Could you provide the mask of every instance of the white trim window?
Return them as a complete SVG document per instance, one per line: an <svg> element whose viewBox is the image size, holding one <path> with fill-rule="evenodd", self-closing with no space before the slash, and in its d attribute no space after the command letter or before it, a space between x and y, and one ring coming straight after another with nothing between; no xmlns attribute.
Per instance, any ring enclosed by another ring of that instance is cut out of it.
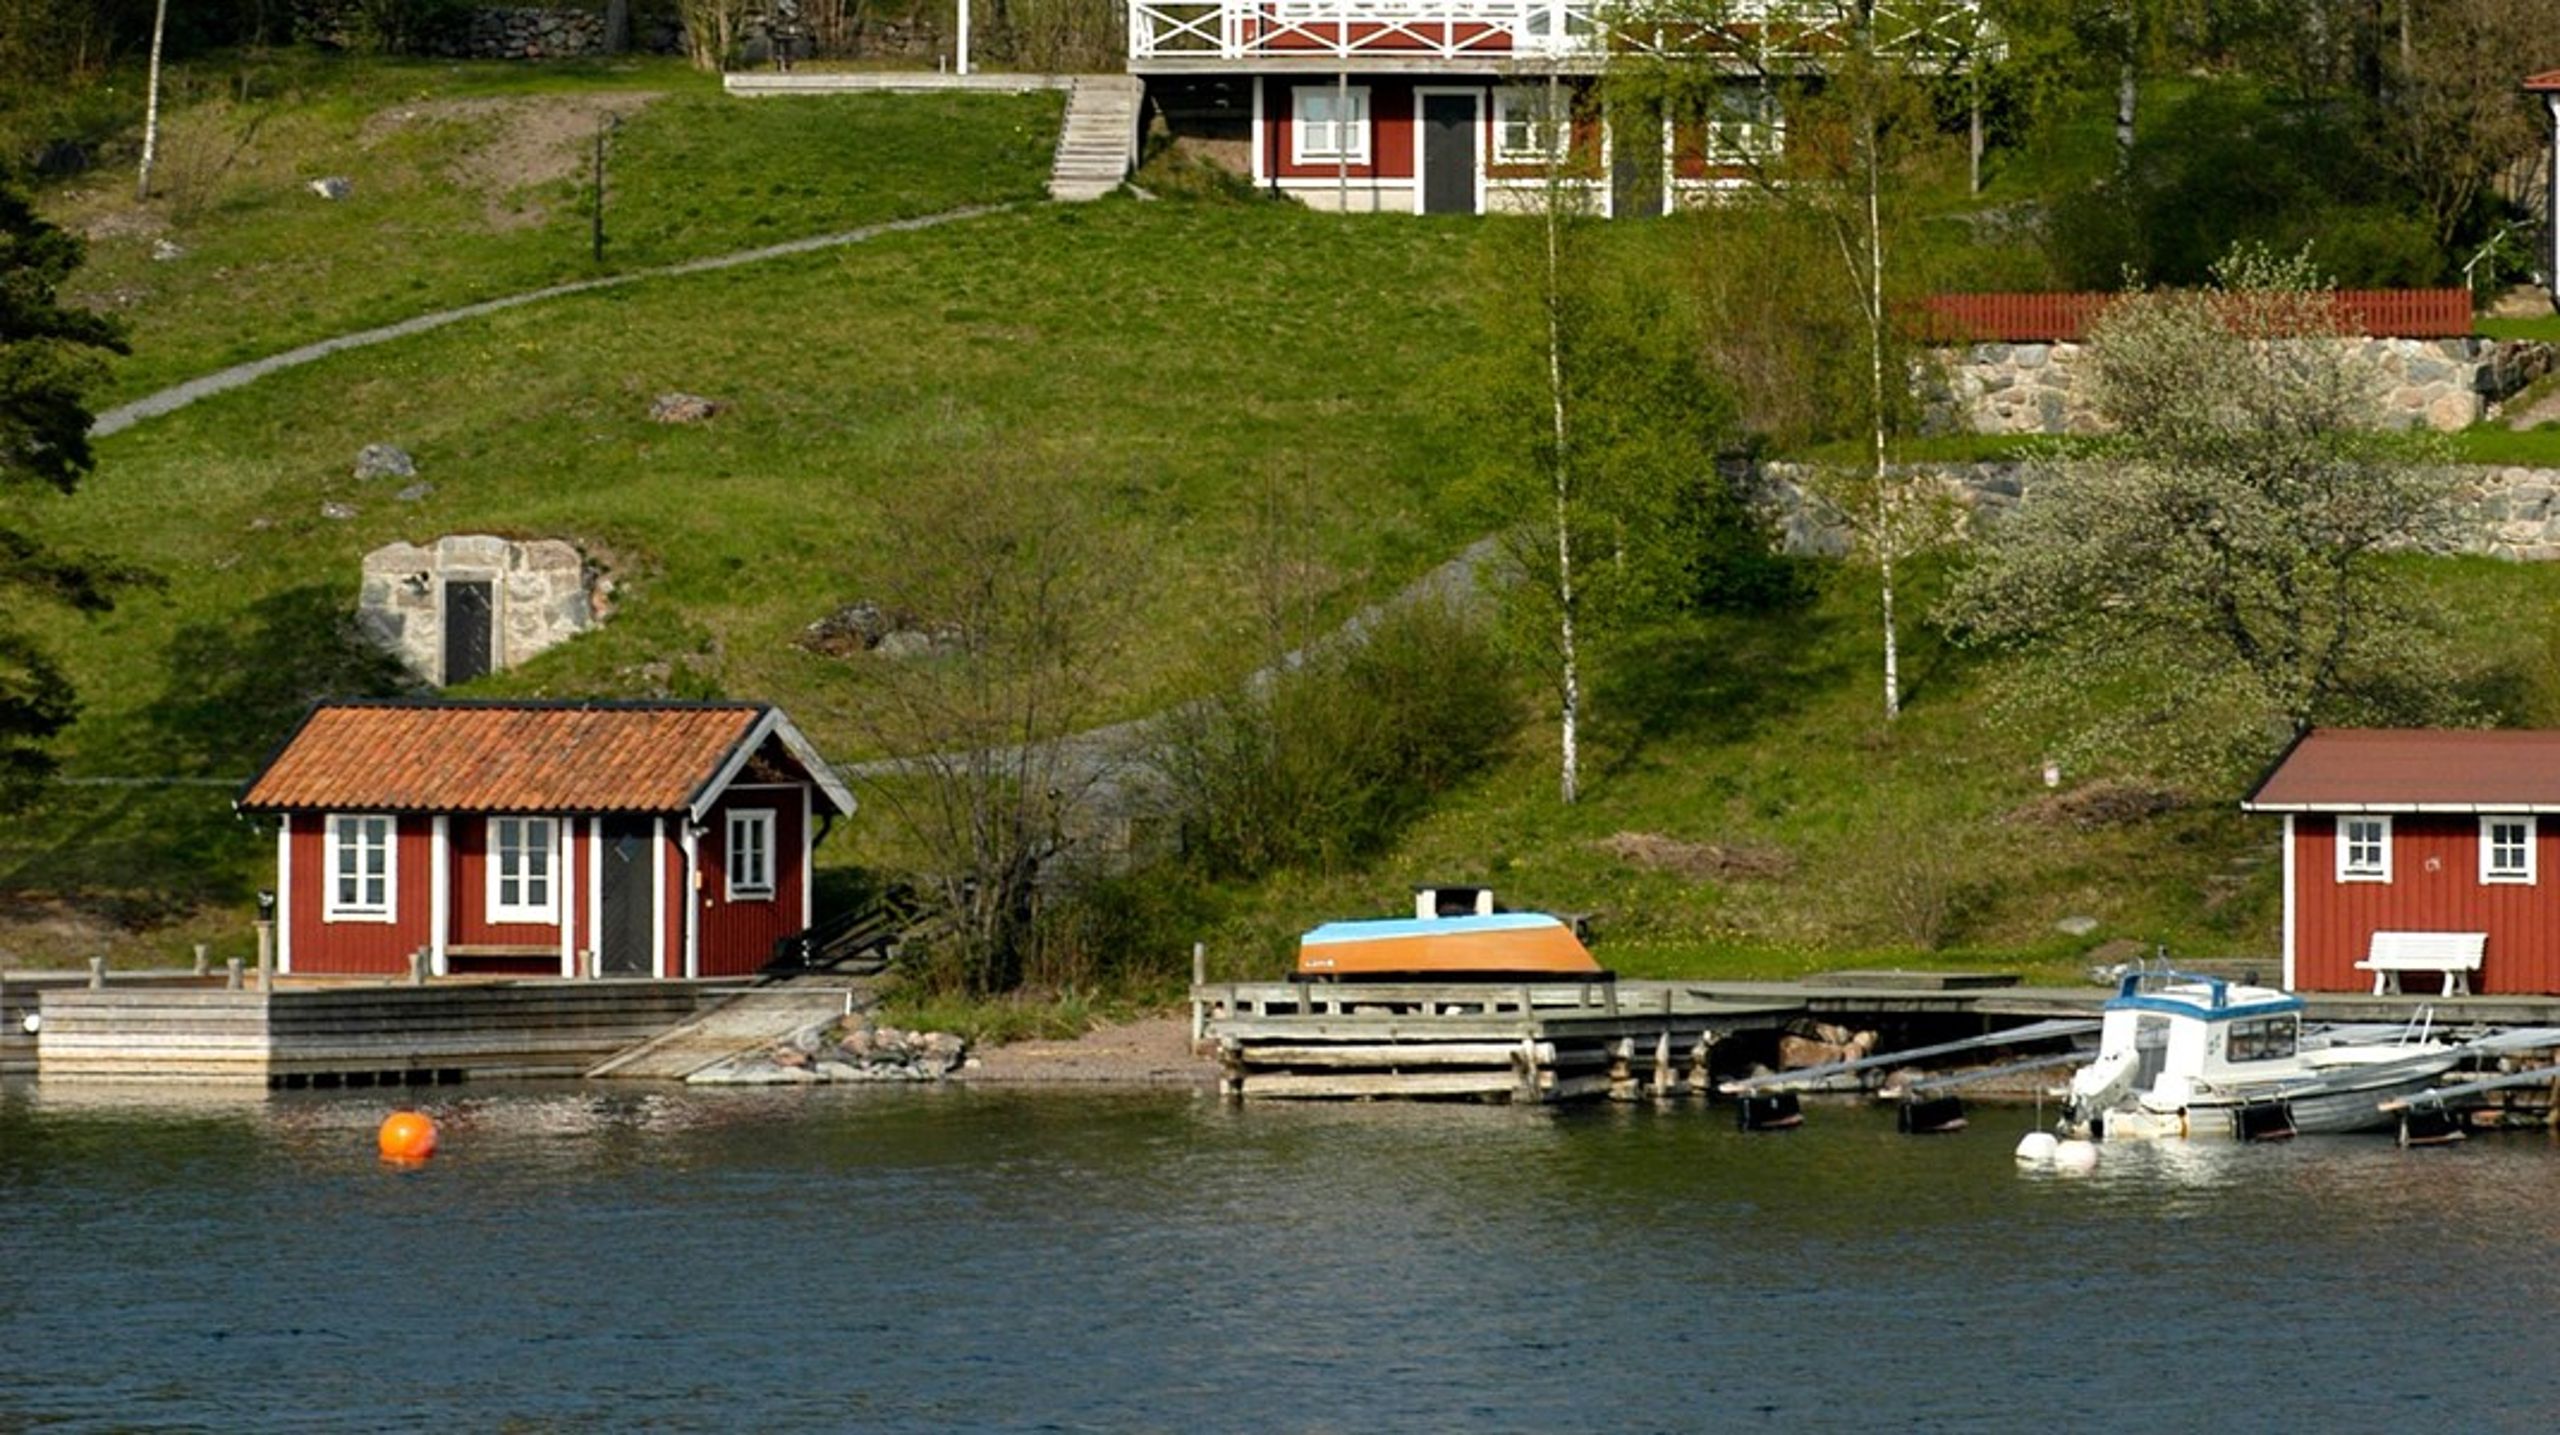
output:
<svg viewBox="0 0 2560 1435"><path fill-rule="evenodd" d="M2389 882L2391 878L2391 817L2378 815L2349 815L2338 818L2336 876L2338 882Z"/></svg>
<svg viewBox="0 0 2560 1435"><path fill-rule="evenodd" d="M774 840L777 824L774 808L739 808L727 813L723 853L728 897L733 900L746 899L771 900L775 894Z"/></svg>
<svg viewBox="0 0 2560 1435"><path fill-rule="evenodd" d="M1783 126L1775 96L1767 88L1754 84L1731 84L1720 87L1709 103L1704 125L1705 160L1710 165L1748 164L1777 156L1782 146Z"/></svg>
<svg viewBox="0 0 2560 1435"><path fill-rule="evenodd" d="M1564 157L1571 97L1560 89L1552 93L1557 103L1550 106L1551 92L1544 86L1499 87L1493 91L1494 162L1504 164L1543 164Z"/></svg>
<svg viewBox="0 0 2560 1435"><path fill-rule="evenodd" d="M1292 162L1298 164L1344 162L1363 166L1370 162L1370 100L1367 86L1350 86L1345 91L1331 85L1293 86L1291 93Z"/></svg>
<svg viewBox="0 0 2560 1435"><path fill-rule="evenodd" d="M395 922L397 903L396 819L390 815L332 814L326 818L324 920L334 922Z"/></svg>
<svg viewBox="0 0 2560 1435"><path fill-rule="evenodd" d="M487 827L487 919L497 923L557 924L558 920L558 893L555 866L558 838L558 823L550 817L491 817Z"/></svg>
<svg viewBox="0 0 2560 1435"><path fill-rule="evenodd" d="M2480 880L2482 884L2533 885L2537 879L2536 846L2538 820L2532 815L2504 814L2484 816L2480 820Z"/></svg>

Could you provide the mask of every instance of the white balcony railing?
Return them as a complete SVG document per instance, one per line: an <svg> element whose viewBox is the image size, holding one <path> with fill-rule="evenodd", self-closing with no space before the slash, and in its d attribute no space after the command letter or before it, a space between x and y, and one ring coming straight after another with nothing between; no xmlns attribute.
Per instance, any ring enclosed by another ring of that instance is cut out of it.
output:
<svg viewBox="0 0 2560 1435"><path fill-rule="evenodd" d="M1129 54L1132 62L1402 59L1472 60L1590 58L1626 53L1730 56L1737 64L1779 68L1820 60L1848 48L1854 8L1845 0L1725 0L1721 3L1625 3L1621 0L1130 0ZM1881 0L1874 13L1878 48L1959 65L1983 52L1991 38L1975 0Z"/></svg>

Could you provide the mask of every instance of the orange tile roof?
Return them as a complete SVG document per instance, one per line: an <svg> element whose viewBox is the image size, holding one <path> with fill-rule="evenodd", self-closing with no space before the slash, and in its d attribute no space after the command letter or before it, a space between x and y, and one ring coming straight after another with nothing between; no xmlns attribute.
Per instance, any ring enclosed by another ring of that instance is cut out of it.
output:
<svg viewBox="0 0 2560 1435"><path fill-rule="evenodd" d="M2560 91L2560 70L2552 70L2535 74L2526 78L2522 83L2522 88L2529 92L2547 92Z"/></svg>
<svg viewBox="0 0 2560 1435"><path fill-rule="evenodd" d="M2560 810L2560 730L2318 729L2306 735L2278 763L2242 805L2252 811L2497 811Z"/></svg>
<svg viewBox="0 0 2560 1435"><path fill-rule="evenodd" d="M685 810L769 711L757 704L636 704L387 702L324 704L315 709L238 800L242 811L348 810L436 812L667 813Z"/></svg>

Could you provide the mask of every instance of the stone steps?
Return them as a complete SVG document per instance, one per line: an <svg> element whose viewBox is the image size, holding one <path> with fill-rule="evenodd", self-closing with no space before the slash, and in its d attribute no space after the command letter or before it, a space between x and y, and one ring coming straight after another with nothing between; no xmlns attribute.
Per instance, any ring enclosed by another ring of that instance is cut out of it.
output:
<svg viewBox="0 0 2560 1435"><path fill-rule="evenodd" d="M1143 98L1143 83L1131 76L1078 76L1072 84L1051 171L1049 191L1054 200L1073 202L1097 199L1118 189L1137 159L1139 117Z"/></svg>

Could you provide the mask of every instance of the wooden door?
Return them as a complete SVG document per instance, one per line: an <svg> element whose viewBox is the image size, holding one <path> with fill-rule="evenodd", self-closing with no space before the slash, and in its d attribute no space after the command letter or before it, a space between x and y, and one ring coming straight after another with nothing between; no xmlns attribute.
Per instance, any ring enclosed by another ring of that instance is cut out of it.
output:
<svg viewBox="0 0 2560 1435"><path fill-rule="evenodd" d="M1479 99L1471 93L1426 93L1421 96L1422 145L1421 164L1422 210L1426 213L1476 213L1479 134Z"/></svg>
<svg viewBox="0 0 2560 1435"><path fill-rule="evenodd" d="M655 976L653 958L658 919L657 888L658 848L651 819L643 818L606 818L602 824L598 969L600 975L635 977Z"/></svg>
<svg viewBox="0 0 2560 1435"><path fill-rule="evenodd" d="M492 668L493 610L493 583L483 580L448 581L444 584L443 643L443 683L448 686L464 683L488 673Z"/></svg>

